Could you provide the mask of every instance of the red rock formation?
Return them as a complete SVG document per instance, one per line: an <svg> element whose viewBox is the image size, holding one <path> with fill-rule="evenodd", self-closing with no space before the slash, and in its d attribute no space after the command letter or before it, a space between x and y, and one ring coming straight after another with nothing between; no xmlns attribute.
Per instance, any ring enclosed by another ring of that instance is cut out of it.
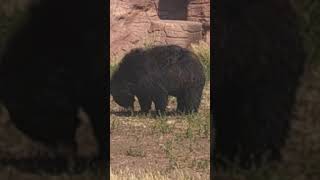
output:
<svg viewBox="0 0 320 180"><path fill-rule="evenodd" d="M168 0L111 0L110 19L111 23L110 27L111 37L110 47L111 55L111 61L119 60L119 57L129 50L135 47L147 46L149 44L177 44L186 47L192 43L201 40L209 40L210 34L208 33L210 28L210 0L174 0L176 1Z"/></svg>

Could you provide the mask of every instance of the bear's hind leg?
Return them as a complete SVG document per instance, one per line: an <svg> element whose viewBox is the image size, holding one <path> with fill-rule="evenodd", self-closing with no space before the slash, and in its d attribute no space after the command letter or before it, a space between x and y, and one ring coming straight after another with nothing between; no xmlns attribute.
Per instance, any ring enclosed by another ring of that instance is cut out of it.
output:
<svg viewBox="0 0 320 180"><path fill-rule="evenodd" d="M185 104L184 97L180 95L180 96L177 97L177 107L176 111L179 113L181 113L185 112L186 106L185 108Z"/></svg>
<svg viewBox="0 0 320 180"><path fill-rule="evenodd" d="M197 113L200 105L202 94L203 87L194 87L186 90L185 91L183 94L183 100L185 108L184 107L184 112L188 114L193 113Z"/></svg>

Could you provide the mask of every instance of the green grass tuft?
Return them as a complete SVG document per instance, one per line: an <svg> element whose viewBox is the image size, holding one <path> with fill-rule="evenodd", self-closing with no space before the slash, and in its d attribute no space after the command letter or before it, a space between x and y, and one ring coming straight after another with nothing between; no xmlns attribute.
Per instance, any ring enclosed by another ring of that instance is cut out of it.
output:
<svg viewBox="0 0 320 180"><path fill-rule="evenodd" d="M210 45L203 41L201 41L197 44L192 44L191 46L191 50L197 55L201 62L203 66L205 71L207 81L208 80L210 80Z"/></svg>
<svg viewBox="0 0 320 180"><path fill-rule="evenodd" d="M110 64L110 79L112 77L113 73L117 70L118 66L118 64Z"/></svg>

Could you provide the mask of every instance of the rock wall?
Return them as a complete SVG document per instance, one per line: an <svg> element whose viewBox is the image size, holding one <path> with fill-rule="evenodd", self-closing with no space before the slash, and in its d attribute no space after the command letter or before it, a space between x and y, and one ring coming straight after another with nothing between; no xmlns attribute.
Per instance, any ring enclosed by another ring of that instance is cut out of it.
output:
<svg viewBox="0 0 320 180"><path fill-rule="evenodd" d="M121 57L121 55L133 48L139 46L145 46L152 43L165 44L177 44L185 47L200 40L204 40L210 44L210 0L110 0L110 23L111 41L110 39L111 62L120 58L113 58L116 57ZM10 16L19 10L25 9L31 2L40 1L38 0L0 0L0 15Z"/></svg>
<svg viewBox="0 0 320 180"><path fill-rule="evenodd" d="M202 24L198 22L185 21L169 20L159 20L157 21L151 21L151 24L148 31L148 36L152 38L152 41L156 44L174 44L186 47L191 43L203 39L202 30Z"/></svg>
<svg viewBox="0 0 320 180"><path fill-rule="evenodd" d="M197 21L205 23L210 23L210 0L190 0L188 7L187 20L192 21Z"/></svg>
<svg viewBox="0 0 320 180"><path fill-rule="evenodd" d="M118 61L124 53L135 47L147 46L150 44L176 44L185 47L200 40L206 40L209 44L210 34L210 0L177 0L173 1L169 0L111 0L110 3L110 27L111 37L110 41L111 63Z"/></svg>
<svg viewBox="0 0 320 180"><path fill-rule="evenodd" d="M111 57L116 56L125 52L138 45L138 43L143 43L142 40L148 35L147 30L149 28L151 20L157 20L157 14L154 8L152 1L134 0L111 0L110 3L110 47ZM111 60L115 60L112 57Z"/></svg>

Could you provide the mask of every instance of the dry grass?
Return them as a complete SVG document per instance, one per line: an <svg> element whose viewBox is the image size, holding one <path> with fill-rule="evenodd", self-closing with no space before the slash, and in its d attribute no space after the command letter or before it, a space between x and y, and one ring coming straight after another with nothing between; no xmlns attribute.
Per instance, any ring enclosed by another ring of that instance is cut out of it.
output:
<svg viewBox="0 0 320 180"><path fill-rule="evenodd" d="M153 171L149 172L145 170L140 170L133 172L132 172L128 169L124 169L126 170L120 170L116 172L112 170L111 169L110 179L113 180L174 180L172 179L177 180L195 179L199 179L200 180L202 178L200 174L199 175L195 177L189 174L188 173L188 172L180 170L175 170L170 176L162 173L158 171Z"/></svg>
<svg viewBox="0 0 320 180"><path fill-rule="evenodd" d="M133 113L126 112L113 101L111 96L110 106L111 146L111 167L113 171L112 177L123 178L130 178L177 179L209 179L210 159L210 86L208 82L205 88L202 103L198 114L189 115L185 116L181 115L174 115L174 111L176 107L176 102L175 98L169 98L168 115L163 117L155 117L152 113L146 116ZM137 102L135 109L139 109Z"/></svg>
<svg viewBox="0 0 320 180"><path fill-rule="evenodd" d="M210 45L207 43L203 41L199 41L201 42L195 44L191 44L190 48L198 57L204 68L207 80L208 79L210 79L210 68L211 70L210 62L211 64L210 55Z"/></svg>

